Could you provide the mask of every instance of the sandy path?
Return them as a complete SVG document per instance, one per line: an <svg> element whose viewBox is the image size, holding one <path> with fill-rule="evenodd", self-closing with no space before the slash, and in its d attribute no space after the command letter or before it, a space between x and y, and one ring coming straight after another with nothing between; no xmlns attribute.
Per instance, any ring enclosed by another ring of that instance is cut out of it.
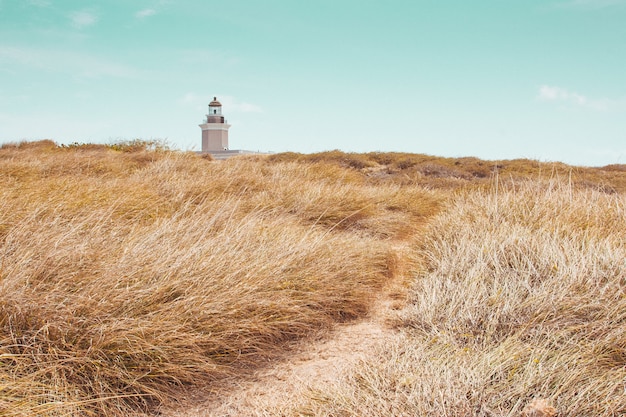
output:
<svg viewBox="0 0 626 417"><path fill-rule="evenodd" d="M388 319L404 302L405 290L401 283L404 277L396 276L378 296L368 317L354 322L339 324L331 331L318 340L307 340L298 345L287 357L256 372L252 377L230 381L224 381L218 389L211 393L199 393L182 402L182 406L177 409L161 410L161 417L202 417L267 416L272 415L270 411L305 395L311 388L318 387L339 379L343 372L360 360L367 360L379 344L393 337L394 331L387 323Z"/></svg>

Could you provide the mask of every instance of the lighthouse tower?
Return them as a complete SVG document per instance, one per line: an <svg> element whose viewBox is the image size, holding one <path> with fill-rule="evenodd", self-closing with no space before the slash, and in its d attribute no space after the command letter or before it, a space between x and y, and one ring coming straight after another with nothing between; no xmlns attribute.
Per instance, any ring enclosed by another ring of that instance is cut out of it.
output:
<svg viewBox="0 0 626 417"><path fill-rule="evenodd" d="M209 103L209 113L207 114L205 123L199 125L202 130L202 152L224 151L229 149L228 140L228 131L231 125L227 124L222 112L222 104L214 97L213 101Z"/></svg>

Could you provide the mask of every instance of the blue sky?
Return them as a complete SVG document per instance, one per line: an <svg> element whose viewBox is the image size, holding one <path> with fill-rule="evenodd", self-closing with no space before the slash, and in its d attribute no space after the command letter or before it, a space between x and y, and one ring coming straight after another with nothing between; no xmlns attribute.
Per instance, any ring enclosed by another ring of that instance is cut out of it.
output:
<svg viewBox="0 0 626 417"><path fill-rule="evenodd" d="M583 165L626 163L626 0L392 0L384 1L342 0L133 0L0 0L0 142L50 138L60 143L164 138L177 149L199 149L201 133L199 126L213 96L217 96L230 123L230 148L235 149L308 152L336 149L353 152L397 151L449 156L476 156L488 159L529 158Z"/></svg>

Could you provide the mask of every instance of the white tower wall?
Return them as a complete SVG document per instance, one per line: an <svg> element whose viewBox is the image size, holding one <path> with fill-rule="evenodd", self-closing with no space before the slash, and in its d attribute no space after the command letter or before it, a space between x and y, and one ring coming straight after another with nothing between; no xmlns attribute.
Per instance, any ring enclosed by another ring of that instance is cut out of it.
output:
<svg viewBox="0 0 626 417"><path fill-rule="evenodd" d="M231 125L224 123L206 123L199 125L202 130L202 152L220 151L229 150L228 135L228 130Z"/></svg>

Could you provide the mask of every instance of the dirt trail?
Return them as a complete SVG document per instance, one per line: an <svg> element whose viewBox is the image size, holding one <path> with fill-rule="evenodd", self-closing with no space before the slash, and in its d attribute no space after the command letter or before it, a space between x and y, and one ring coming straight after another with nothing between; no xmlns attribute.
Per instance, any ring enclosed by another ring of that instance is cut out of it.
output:
<svg viewBox="0 0 626 417"><path fill-rule="evenodd" d="M395 331L386 323L391 315L403 305L406 291L402 283L406 271L401 271L381 292L374 303L368 317L354 322L339 324L331 331L318 340L305 340L285 358L258 371L250 378L243 380L226 381L214 392L201 394L203 399L191 398L183 402L183 409L161 410L161 417L202 417L267 416L269 410L300 397L309 389L339 379L343 372L360 360L366 360L375 350L377 346L393 337Z"/></svg>

